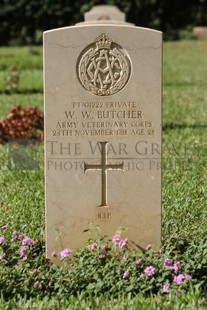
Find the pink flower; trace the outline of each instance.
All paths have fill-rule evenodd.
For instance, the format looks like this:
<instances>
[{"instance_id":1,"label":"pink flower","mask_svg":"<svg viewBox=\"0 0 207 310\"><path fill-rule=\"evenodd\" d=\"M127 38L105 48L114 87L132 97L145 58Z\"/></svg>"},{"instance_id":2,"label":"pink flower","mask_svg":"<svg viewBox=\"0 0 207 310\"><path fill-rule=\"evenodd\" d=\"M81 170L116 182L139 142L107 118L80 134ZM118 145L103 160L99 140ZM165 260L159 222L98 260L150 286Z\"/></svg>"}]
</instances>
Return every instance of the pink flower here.
<instances>
[{"instance_id":1,"label":"pink flower","mask_svg":"<svg viewBox=\"0 0 207 310\"><path fill-rule=\"evenodd\" d=\"M57 257L57 255L55 251L54 250L51 254L51 257Z\"/></svg>"},{"instance_id":2,"label":"pink flower","mask_svg":"<svg viewBox=\"0 0 207 310\"><path fill-rule=\"evenodd\" d=\"M192 279L191 275L187 274L179 274L178 276L174 276L173 282L177 284L178 285L182 284L185 279L188 280Z\"/></svg>"},{"instance_id":3,"label":"pink flower","mask_svg":"<svg viewBox=\"0 0 207 310\"><path fill-rule=\"evenodd\" d=\"M35 268L32 272L32 276L36 275L38 272L37 268L36 270Z\"/></svg>"},{"instance_id":4,"label":"pink flower","mask_svg":"<svg viewBox=\"0 0 207 310\"><path fill-rule=\"evenodd\" d=\"M26 254L28 250L27 246L22 246L20 249L20 255L21 257L25 255Z\"/></svg>"},{"instance_id":5,"label":"pink flower","mask_svg":"<svg viewBox=\"0 0 207 310\"><path fill-rule=\"evenodd\" d=\"M128 279L129 277L129 271L125 271L123 275L123 279Z\"/></svg>"},{"instance_id":6,"label":"pink flower","mask_svg":"<svg viewBox=\"0 0 207 310\"><path fill-rule=\"evenodd\" d=\"M175 273L177 273L179 270L181 266L179 261L177 261L173 264L172 269L174 272Z\"/></svg>"},{"instance_id":7,"label":"pink flower","mask_svg":"<svg viewBox=\"0 0 207 310\"><path fill-rule=\"evenodd\" d=\"M123 248L124 247L127 245L128 239L126 238L121 240L120 239L118 246L119 244L119 248Z\"/></svg>"},{"instance_id":8,"label":"pink flower","mask_svg":"<svg viewBox=\"0 0 207 310\"><path fill-rule=\"evenodd\" d=\"M146 267L144 271L147 276L151 276L155 274L156 272L156 268L152 266L147 266L149 267Z\"/></svg>"},{"instance_id":9,"label":"pink flower","mask_svg":"<svg viewBox=\"0 0 207 310\"><path fill-rule=\"evenodd\" d=\"M17 231L15 231L12 233L13 237L12 239L15 239L13 241L17 239L19 239L24 238L24 234Z\"/></svg>"},{"instance_id":10,"label":"pink flower","mask_svg":"<svg viewBox=\"0 0 207 310\"><path fill-rule=\"evenodd\" d=\"M33 288L37 288L39 285L39 281L38 280L34 283Z\"/></svg>"},{"instance_id":11,"label":"pink flower","mask_svg":"<svg viewBox=\"0 0 207 310\"><path fill-rule=\"evenodd\" d=\"M6 240L4 236L0 236L0 244L6 243L5 242Z\"/></svg>"},{"instance_id":12,"label":"pink flower","mask_svg":"<svg viewBox=\"0 0 207 310\"><path fill-rule=\"evenodd\" d=\"M164 284L163 287L162 291L164 292L162 293L167 293L168 295L170 286L169 284Z\"/></svg>"},{"instance_id":13,"label":"pink flower","mask_svg":"<svg viewBox=\"0 0 207 310\"><path fill-rule=\"evenodd\" d=\"M164 260L164 266L167 267L171 267L172 266L172 262L171 259L167 258Z\"/></svg>"},{"instance_id":14,"label":"pink flower","mask_svg":"<svg viewBox=\"0 0 207 310\"><path fill-rule=\"evenodd\" d=\"M25 261L29 258L26 256L25 255L22 259L24 260L22 261Z\"/></svg>"},{"instance_id":15,"label":"pink flower","mask_svg":"<svg viewBox=\"0 0 207 310\"><path fill-rule=\"evenodd\" d=\"M188 274L184 274L186 280L191 280L192 278L192 276Z\"/></svg>"},{"instance_id":16,"label":"pink flower","mask_svg":"<svg viewBox=\"0 0 207 310\"><path fill-rule=\"evenodd\" d=\"M148 244L145 249L147 251L151 249L152 247L152 245L150 244Z\"/></svg>"},{"instance_id":17,"label":"pink flower","mask_svg":"<svg viewBox=\"0 0 207 310\"><path fill-rule=\"evenodd\" d=\"M142 260L144 259L140 258L136 260L135 263L136 264L138 265L142 263L144 261Z\"/></svg>"},{"instance_id":18,"label":"pink flower","mask_svg":"<svg viewBox=\"0 0 207 310\"><path fill-rule=\"evenodd\" d=\"M114 244L118 244L120 240L120 236L117 234L115 234L112 239L112 241Z\"/></svg>"},{"instance_id":19,"label":"pink flower","mask_svg":"<svg viewBox=\"0 0 207 310\"><path fill-rule=\"evenodd\" d=\"M183 282L185 278L185 275L183 274L179 274L178 276L174 276L173 282L178 285L181 285Z\"/></svg>"},{"instance_id":20,"label":"pink flower","mask_svg":"<svg viewBox=\"0 0 207 310\"><path fill-rule=\"evenodd\" d=\"M90 247L91 252L92 251L95 250L98 246L98 245L95 241Z\"/></svg>"},{"instance_id":21,"label":"pink flower","mask_svg":"<svg viewBox=\"0 0 207 310\"><path fill-rule=\"evenodd\" d=\"M5 254L1 254L0 257L0 261L4 259L5 258Z\"/></svg>"},{"instance_id":22,"label":"pink flower","mask_svg":"<svg viewBox=\"0 0 207 310\"><path fill-rule=\"evenodd\" d=\"M24 238L22 242L22 245L30 245L34 246L36 243L33 239L29 238Z\"/></svg>"},{"instance_id":23,"label":"pink flower","mask_svg":"<svg viewBox=\"0 0 207 310\"><path fill-rule=\"evenodd\" d=\"M62 259L67 257L73 252L69 249L64 249L64 250L60 252L60 255Z\"/></svg>"},{"instance_id":24,"label":"pink flower","mask_svg":"<svg viewBox=\"0 0 207 310\"><path fill-rule=\"evenodd\" d=\"M0 227L1 230L6 230L8 227L8 225L4 225Z\"/></svg>"}]
</instances>

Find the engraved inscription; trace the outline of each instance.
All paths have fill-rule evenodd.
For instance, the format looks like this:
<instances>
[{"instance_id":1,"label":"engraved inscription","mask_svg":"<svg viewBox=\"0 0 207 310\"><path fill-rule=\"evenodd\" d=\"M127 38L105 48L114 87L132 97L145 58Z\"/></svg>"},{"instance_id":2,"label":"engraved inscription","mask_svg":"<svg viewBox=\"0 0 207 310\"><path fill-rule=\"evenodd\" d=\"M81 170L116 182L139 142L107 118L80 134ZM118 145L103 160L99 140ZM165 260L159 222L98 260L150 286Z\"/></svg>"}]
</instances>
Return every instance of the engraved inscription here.
<instances>
[{"instance_id":1,"label":"engraved inscription","mask_svg":"<svg viewBox=\"0 0 207 310\"><path fill-rule=\"evenodd\" d=\"M110 170L120 170L124 171L124 165L123 161L121 164L107 164L107 143L109 142L99 142L99 143L101 146L101 163L100 165L88 164L84 162L84 172L86 172L88 170L101 170L101 190L102 188L101 197L101 205L100 207L108 206L107 201L107 171Z\"/></svg>"},{"instance_id":2,"label":"engraved inscription","mask_svg":"<svg viewBox=\"0 0 207 310\"><path fill-rule=\"evenodd\" d=\"M113 215L109 212L102 212L104 213L98 212L98 214L97 218L102 220L105 219L110 219L112 216Z\"/></svg>"},{"instance_id":3,"label":"engraved inscription","mask_svg":"<svg viewBox=\"0 0 207 310\"><path fill-rule=\"evenodd\" d=\"M117 136L135 136L139 137L143 136L154 137L157 131L154 127L154 123L148 119L145 112L142 108L142 106L139 102L133 101L106 101L98 101L92 102L88 101L78 102L73 102L69 103L69 109L60 113L63 114L59 116L57 123L55 123L52 132L52 137L69 137L73 136L81 138L82 136L97 137L106 136L102 139L109 139L106 137Z\"/></svg>"},{"instance_id":4,"label":"engraved inscription","mask_svg":"<svg viewBox=\"0 0 207 310\"><path fill-rule=\"evenodd\" d=\"M121 90L125 86L129 79L131 74L131 65L129 57L124 49L105 34L104 33L96 38L95 42L91 44L83 50L79 57L77 61L77 74L80 82L83 87L87 90L96 95L101 96L106 96L114 94Z\"/></svg>"}]
</instances>

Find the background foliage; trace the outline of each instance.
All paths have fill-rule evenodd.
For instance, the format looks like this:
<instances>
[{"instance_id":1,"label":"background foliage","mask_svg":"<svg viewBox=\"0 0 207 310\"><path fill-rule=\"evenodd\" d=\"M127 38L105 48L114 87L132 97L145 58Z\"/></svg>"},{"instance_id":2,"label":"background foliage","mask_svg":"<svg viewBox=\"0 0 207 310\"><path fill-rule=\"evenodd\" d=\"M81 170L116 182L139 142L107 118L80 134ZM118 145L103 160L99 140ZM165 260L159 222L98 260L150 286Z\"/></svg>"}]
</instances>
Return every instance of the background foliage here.
<instances>
[{"instance_id":1,"label":"background foliage","mask_svg":"<svg viewBox=\"0 0 207 310\"><path fill-rule=\"evenodd\" d=\"M186 35L186 28L190 32L193 26L200 25L206 25L207 21L207 1L203 0L121 0L79 0L75 1L71 0L55 0L51 1L47 0L17 0L1 0L1 4L0 17L1 21L0 34L0 45L10 45L41 44L42 40L42 31L65 26L72 25L84 19L84 13L89 10L92 6L102 4L109 4L118 6L121 10L125 12L127 16L127 21L132 22L136 25L153 28L163 31L165 39L178 39Z\"/></svg>"}]
</instances>

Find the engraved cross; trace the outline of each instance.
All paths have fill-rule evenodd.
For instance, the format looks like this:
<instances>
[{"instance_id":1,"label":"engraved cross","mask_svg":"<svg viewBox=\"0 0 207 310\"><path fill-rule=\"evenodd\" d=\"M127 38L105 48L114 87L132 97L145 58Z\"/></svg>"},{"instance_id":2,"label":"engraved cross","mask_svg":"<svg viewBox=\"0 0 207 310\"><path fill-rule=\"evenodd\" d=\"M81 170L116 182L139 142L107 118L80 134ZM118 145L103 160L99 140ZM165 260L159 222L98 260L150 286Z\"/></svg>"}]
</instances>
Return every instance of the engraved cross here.
<instances>
[{"instance_id":1,"label":"engraved cross","mask_svg":"<svg viewBox=\"0 0 207 310\"><path fill-rule=\"evenodd\" d=\"M120 170L124 171L124 167L123 169L124 164L123 162L120 164L107 164L107 143L109 142L98 142L101 146L101 164L99 165L92 164L88 164L84 162L84 172L86 172L88 170L101 170L101 176L102 182L101 187L102 191L101 196L102 201L101 203L101 207L105 206L109 206L107 204L107 171L110 170Z\"/></svg>"}]
</instances>

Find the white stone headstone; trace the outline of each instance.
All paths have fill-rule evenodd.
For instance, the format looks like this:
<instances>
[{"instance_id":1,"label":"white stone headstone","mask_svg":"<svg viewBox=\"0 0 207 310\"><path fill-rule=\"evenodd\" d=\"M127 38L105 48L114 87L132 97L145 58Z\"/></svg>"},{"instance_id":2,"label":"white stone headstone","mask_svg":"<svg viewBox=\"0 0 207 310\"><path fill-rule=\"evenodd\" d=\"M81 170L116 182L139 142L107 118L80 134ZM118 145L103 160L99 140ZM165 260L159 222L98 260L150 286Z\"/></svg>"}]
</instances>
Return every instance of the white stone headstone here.
<instances>
[{"instance_id":1,"label":"white stone headstone","mask_svg":"<svg viewBox=\"0 0 207 310\"><path fill-rule=\"evenodd\" d=\"M207 38L207 27L199 26L198 27L194 27L193 30L193 34L197 39L202 40L206 40Z\"/></svg>"},{"instance_id":2,"label":"white stone headstone","mask_svg":"<svg viewBox=\"0 0 207 310\"><path fill-rule=\"evenodd\" d=\"M122 24L101 20L94 23L82 23L75 26L51 30L44 33L45 129L45 140L46 152L45 157L47 257L54 251L58 252L65 248L75 249L83 245L89 236L81 231L89 227L91 223L97 224L102 228L102 233L111 237L119 226L128 228L126 235L129 239L140 247L144 247L150 243L155 247L159 247L161 236L161 162L160 158L161 142L161 96L162 74L162 36L161 32L133 26L127 23Z\"/></svg>"},{"instance_id":3,"label":"white stone headstone","mask_svg":"<svg viewBox=\"0 0 207 310\"><path fill-rule=\"evenodd\" d=\"M96 5L98 6L94 6L89 12L86 12L84 16L86 22L87 21L92 21L105 20L118 21L125 22L125 14L119 10L116 6L110 5Z\"/></svg>"}]
</instances>

